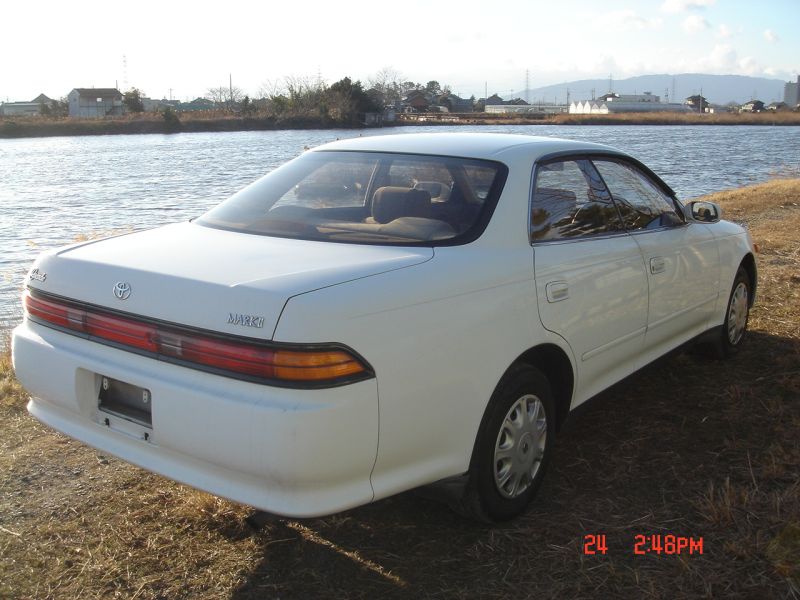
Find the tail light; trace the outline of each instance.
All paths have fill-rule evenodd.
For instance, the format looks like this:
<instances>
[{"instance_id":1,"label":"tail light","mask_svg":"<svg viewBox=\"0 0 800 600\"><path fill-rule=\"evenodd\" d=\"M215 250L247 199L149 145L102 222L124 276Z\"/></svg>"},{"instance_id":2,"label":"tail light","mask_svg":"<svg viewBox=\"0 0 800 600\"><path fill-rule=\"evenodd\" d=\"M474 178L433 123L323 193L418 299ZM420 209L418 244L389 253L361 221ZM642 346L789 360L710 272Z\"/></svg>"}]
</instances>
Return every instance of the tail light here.
<instances>
[{"instance_id":1,"label":"tail light","mask_svg":"<svg viewBox=\"0 0 800 600\"><path fill-rule=\"evenodd\" d=\"M34 321L120 348L151 355L163 360L223 375L290 387L324 387L344 384L372 377L373 373L363 360L347 349L334 345L316 345L304 347L295 345L257 342L240 338L224 337L122 315L58 298L33 295L27 290L23 299L27 316Z\"/></svg>"}]
</instances>

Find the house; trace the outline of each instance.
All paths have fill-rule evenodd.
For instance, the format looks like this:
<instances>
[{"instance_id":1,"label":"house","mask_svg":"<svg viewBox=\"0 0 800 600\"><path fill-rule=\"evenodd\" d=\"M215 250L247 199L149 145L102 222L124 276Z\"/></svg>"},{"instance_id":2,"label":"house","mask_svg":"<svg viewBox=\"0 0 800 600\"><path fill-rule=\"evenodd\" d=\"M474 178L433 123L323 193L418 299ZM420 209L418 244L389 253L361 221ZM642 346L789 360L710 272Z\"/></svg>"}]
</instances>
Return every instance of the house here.
<instances>
[{"instance_id":1,"label":"house","mask_svg":"<svg viewBox=\"0 0 800 600\"><path fill-rule=\"evenodd\" d=\"M11 102L0 104L0 115L5 116L35 116L41 114L41 107L42 105L36 102Z\"/></svg>"},{"instance_id":2,"label":"house","mask_svg":"<svg viewBox=\"0 0 800 600\"><path fill-rule=\"evenodd\" d=\"M765 106L763 102L759 100L751 100L750 102L743 104L740 108L740 112L748 112L755 113L764 112Z\"/></svg>"},{"instance_id":3,"label":"house","mask_svg":"<svg viewBox=\"0 0 800 600\"><path fill-rule=\"evenodd\" d=\"M42 107L49 107L53 101L44 94L41 94L29 102L13 102L0 104L0 115L5 116L30 116L39 115L43 113Z\"/></svg>"},{"instance_id":4,"label":"house","mask_svg":"<svg viewBox=\"0 0 800 600\"><path fill-rule=\"evenodd\" d=\"M503 105L506 103L499 95L495 93L487 98L483 101L484 106L490 106Z\"/></svg>"},{"instance_id":5,"label":"house","mask_svg":"<svg viewBox=\"0 0 800 600\"><path fill-rule=\"evenodd\" d=\"M430 99L427 96L424 91L418 90L411 90L403 101L404 108L410 108L414 111L418 112L422 112L426 111L431 103Z\"/></svg>"},{"instance_id":6,"label":"house","mask_svg":"<svg viewBox=\"0 0 800 600\"><path fill-rule=\"evenodd\" d=\"M685 99L685 104L693 110L697 112L705 112L709 105L707 99L701 95L693 95Z\"/></svg>"},{"instance_id":7,"label":"house","mask_svg":"<svg viewBox=\"0 0 800 600\"><path fill-rule=\"evenodd\" d=\"M645 92L642 94L620 94L612 92L609 92L597 98L596 102L613 102L628 103L641 102L660 103L660 96L655 95L650 92Z\"/></svg>"},{"instance_id":8,"label":"house","mask_svg":"<svg viewBox=\"0 0 800 600\"><path fill-rule=\"evenodd\" d=\"M32 102L42 104L49 106L54 100L45 95L46 94L41 93L35 98L30 102Z\"/></svg>"},{"instance_id":9,"label":"house","mask_svg":"<svg viewBox=\"0 0 800 600\"><path fill-rule=\"evenodd\" d=\"M790 107L784 102L771 102L766 108L766 110L774 112L781 112L790 110Z\"/></svg>"},{"instance_id":10,"label":"house","mask_svg":"<svg viewBox=\"0 0 800 600\"><path fill-rule=\"evenodd\" d=\"M473 108L472 99L464 99L454 94L450 93L449 94L445 94L439 97L438 101L441 106L447 107L449 112L460 113L472 112Z\"/></svg>"},{"instance_id":11,"label":"house","mask_svg":"<svg viewBox=\"0 0 800 600\"><path fill-rule=\"evenodd\" d=\"M123 103L123 94L115 88L75 88L68 94L69 116L83 118L102 118L108 116L117 116L125 113L125 107Z\"/></svg>"},{"instance_id":12,"label":"house","mask_svg":"<svg viewBox=\"0 0 800 600\"><path fill-rule=\"evenodd\" d=\"M186 102L178 104L177 110L184 112L207 110L213 110L215 106L213 101L199 96L190 102ZM264 108L264 103L254 99L254 105L260 108Z\"/></svg>"}]
</instances>

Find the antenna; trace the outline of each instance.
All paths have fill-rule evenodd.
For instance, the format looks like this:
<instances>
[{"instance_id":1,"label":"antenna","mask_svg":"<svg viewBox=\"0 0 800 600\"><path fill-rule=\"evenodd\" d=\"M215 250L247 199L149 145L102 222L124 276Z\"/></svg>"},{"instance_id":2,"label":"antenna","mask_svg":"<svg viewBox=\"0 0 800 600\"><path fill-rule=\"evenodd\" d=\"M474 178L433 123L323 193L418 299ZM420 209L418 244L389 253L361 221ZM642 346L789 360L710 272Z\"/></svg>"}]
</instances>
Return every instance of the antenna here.
<instances>
[{"instance_id":1,"label":"antenna","mask_svg":"<svg viewBox=\"0 0 800 600\"><path fill-rule=\"evenodd\" d=\"M673 102L676 97L676 90L675 92L676 81L674 75L672 78L672 90L671 97L673 98Z\"/></svg>"}]
</instances>

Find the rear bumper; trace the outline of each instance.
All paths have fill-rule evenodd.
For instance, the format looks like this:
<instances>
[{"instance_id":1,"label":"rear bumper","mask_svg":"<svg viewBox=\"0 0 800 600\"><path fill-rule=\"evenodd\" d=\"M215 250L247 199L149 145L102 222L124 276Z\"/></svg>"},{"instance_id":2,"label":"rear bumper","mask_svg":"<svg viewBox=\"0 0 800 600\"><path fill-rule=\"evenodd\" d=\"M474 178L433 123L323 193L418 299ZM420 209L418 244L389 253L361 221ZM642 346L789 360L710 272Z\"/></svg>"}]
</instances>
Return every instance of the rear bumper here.
<instances>
[{"instance_id":1,"label":"rear bumper","mask_svg":"<svg viewBox=\"0 0 800 600\"><path fill-rule=\"evenodd\" d=\"M12 348L16 376L33 396L27 408L34 417L59 431L127 461L180 482L279 515L300 517L330 514L372 501L370 474L376 458L378 439L378 410L377 385L374 379L336 388L317 390L292 390L239 381L180 367L95 343L26 321L14 330ZM148 389L152 395L152 425L151 429L98 410L98 396L102 375Z\"/></svg>"}]
</instances>

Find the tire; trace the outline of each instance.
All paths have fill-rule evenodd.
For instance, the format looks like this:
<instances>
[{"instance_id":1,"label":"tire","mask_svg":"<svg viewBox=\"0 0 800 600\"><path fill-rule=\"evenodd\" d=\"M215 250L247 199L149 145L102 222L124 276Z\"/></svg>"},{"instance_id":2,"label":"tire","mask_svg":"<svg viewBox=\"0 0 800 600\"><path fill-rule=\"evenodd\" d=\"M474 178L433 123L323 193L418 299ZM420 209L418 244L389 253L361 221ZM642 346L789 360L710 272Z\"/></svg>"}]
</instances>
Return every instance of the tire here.
<instances>
[{"instance_id":1,"label":"tire","mask_svg":"<svg viewBox=\"0 0 800 600\"><path fill-rule=\"evenodd\" d=\"M747 326L749 318L750 301L752 292L750 279L746 271L741 266L736 274L727 305L723 325L719 327L714 339L710 347L712 357L720 359L728 358L736 354L746 340Z\"/></svg>"},{"instance_id":2,"label":"tire","mask_svg":"<svg viewBox=\"0 0 800 600\"><path fill-rule=\"evenodd\" d=\"M502 379L491 398L477 437L471 462L467 485L458 512L485 522L507 521L524 512L540 485L551 456L555 435L555 413L551 387L546 377L534 367L523 366L513 368Z\"/></svg>"}]
</instances>

